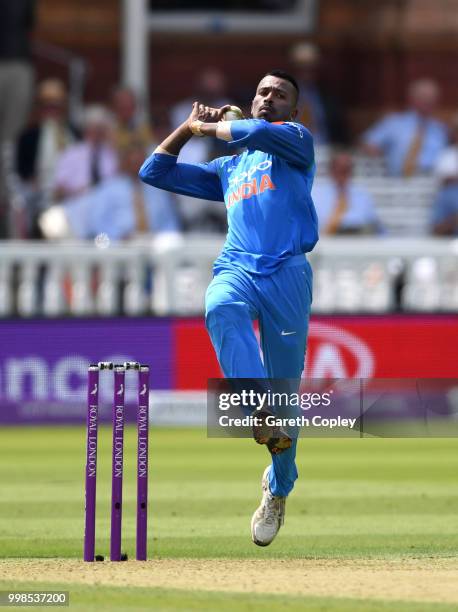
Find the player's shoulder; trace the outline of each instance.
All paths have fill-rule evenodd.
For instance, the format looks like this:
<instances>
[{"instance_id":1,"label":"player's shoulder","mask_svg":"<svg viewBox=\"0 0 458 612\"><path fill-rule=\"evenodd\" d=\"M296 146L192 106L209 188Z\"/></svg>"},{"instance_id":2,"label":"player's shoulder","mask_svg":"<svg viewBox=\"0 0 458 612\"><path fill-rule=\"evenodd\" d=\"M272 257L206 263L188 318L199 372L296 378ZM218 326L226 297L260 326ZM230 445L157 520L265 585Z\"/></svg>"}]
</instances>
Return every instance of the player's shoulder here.
<instances>
[{"instance_id":1,"label":"player's shoulder","mask_svg":"<svg viewBox=\"0 0 458 612\"><path fill-rule=\"evenodd\" d=\"M300 138L312 137L311 131L302 124L298 122L292 121L280 121L278 122L273 122L273 125L278 125L283 126L292 133L298 134Z\"/></svg>"}]
</instances>

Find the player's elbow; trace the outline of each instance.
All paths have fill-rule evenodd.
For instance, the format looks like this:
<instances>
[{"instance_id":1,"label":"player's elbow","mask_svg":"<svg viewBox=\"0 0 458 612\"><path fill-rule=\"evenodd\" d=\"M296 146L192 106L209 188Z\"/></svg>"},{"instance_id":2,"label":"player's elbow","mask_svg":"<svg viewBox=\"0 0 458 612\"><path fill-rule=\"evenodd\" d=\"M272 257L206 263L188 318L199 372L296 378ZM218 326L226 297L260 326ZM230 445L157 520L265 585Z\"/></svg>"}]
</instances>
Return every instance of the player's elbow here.
<instances>
[{"instance_id":1,"label":"player's elbow","mask_svg":"<svg viewBox=\"0 0 458 612\"><path fill-rule=\"evenodd\" d=\"M140 169L138 175L141 181L150 185L154 186L158 186L160 179L160 174L155 167L154 161L147 159L143 164Z\"/></svg>"},{"instance_id":2,"label":"player's elbow","mask_svg":"<svg viewBox=\"0 0 458 612\"><path fill-rule=\"evenodd\" d=\"M148 160L146 160L140 168L139 173L138 171L138 176L143 182L147 182L147 179L149 175L148 170Z\"/></svg>"}]
</instances>

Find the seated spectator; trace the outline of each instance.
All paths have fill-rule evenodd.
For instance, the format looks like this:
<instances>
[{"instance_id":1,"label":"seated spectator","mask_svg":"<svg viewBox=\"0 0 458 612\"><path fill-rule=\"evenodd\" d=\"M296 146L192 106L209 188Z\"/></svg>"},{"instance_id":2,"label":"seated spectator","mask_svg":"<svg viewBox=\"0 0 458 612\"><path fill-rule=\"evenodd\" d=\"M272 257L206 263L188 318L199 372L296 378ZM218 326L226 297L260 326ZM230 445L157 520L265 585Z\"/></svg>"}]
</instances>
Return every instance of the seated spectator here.
<instances>
[{"instance_id":1,"label":"seated spectator","mask_svg":"<svg viewBox=\"0 0 458 612\"><path fill-rule=\"evenodd\" d=\"M383 118L365 133L363 137L363 148L366 153L372 156L383 156L389 175L410 177L416 174L423 174L432 172L439 155L446 145L447 140L446 129L443 123L434 118L439 99L439 89L434 81L427 79L421 79L411 83L408 93L409 109L404 112L391 114Z\"/></svg>"},{"instance_id":2,"label":"seated spectator","mask_svg":"<svg viewBox=\"0 0 458 612\"><path fill-rule=\"evenodd\" d=\"M37 116L37 121L25 130L19 137L16 152L16 170L22 182L22 189L26 204L29 228L32 236L34 235L34 221L39 213L49 205L50 195L56 163L63 150L76 141L78 136L76 128L70 124L67 118L67 93L64 83L57 79L48 79L39 84L37 98L38 103Z\"/></svg>"},{"instance_id":3,"label":"seated spectator","mask_svg":"<svg viewBox=\"0 0 458 612\"><path fill-rule=\"evenodd\" d=\"M179 226L171 195L167 192L147 186L138 179L138 171L144 160L146 152L142 142L131 141L120 153L120 174L110 178L81 196L66 200L62 204L51 208L40 218L40 227L47 238L67 238L92 239L104 233L110 240L122 240L140 236L145 234L154 235L162 233L179 233Z\"/></svg>"},{"instance_id":4,"label":"seated spectator","mask_svg":"<svg viewBox=\"0 0 458 612\"><path fill-rule=\"evenodd\" d=\"M139 141L144 143L145 150L149 150L152 146L154 140L152 131L149 123L142 118L138 108L138 103L135 93L129 87L118 87L114 92L112 98L112 109L114 116L114 143L117 149L121 149L129 145L130 141Z\"/></svg>"},{"instance_id":5,"label":"seated spectator","mask_svg":"<svg viewBox=\"0 0 458 612\"><path fill-rule=\"evenodd\" d=\"M338 144L345 144L349 140L342 112L342 104L326 91L319 81L320 52L316 46L308 42L302 42L295 45L291 50L290 55L294 73L299 84L300 94L298 105L299 110L298 121L310 129L313 134L315 145Z\"/></svg>"},{"instance_id":6,"label":"seated spectator","mask_svg":"<svg viewBox=\"0 0 458 612\"><path fill-rule=\"evenodd\" d=\"M355 234L370 234L380 231L380 227L371 195L363 188L354 183L352 178L353 168L353 162L350 154L341 150L333 155L330 162L330 175L328 179L316 181L312 190L312 195L318 218L320 235Z\"/></svg>"},{"instance_id":7,"label":"seated spectator","mask_svg":"<svg viewBox=\"0 0 458 612\"><path fill-rule=\"evenodd\" d=\"M192 109L192 104L196 99L211 107L218 108L230 102L227 96L227 85L225 76L223 72L215 68L205 68L198 72L198 76L194 86L194 93L188 98L179 102L172 107L170 117L170 122L173 130L187 120ZM193 138L185 145L180 153L180 161L190 163L206 162L211 158L219 154L224 155L228 154L224 143L216 139L202 138ZM212 147L220 147L215 151L210 148Z\"/></svg>"},{"instance_id":8,"label":"seated spectator","mask_svg":"<svg viewBox=\"0 0 458 612\"><path fill-rule=\"evenodd\" d=\"M170 121L172 128L176 128L187 120L192 109L192 105L195 100L199 100L209 106L217 108L235 100L228 100L226 92L227 83L223 72L215 68L203 68L198 74L194 87L194 93L188 98L177 103L171 110ZM218 203L201 200L178 194L177 198L179 215L185 232L190 233L227 233L227 216L225 208ZM192 138L182 149L179 156L181 162L190 163L196 163L205 162L212 158L227 155L227 144L219 139L201 138Z\"/></svg>"},{"instance_id":9,"label":"seated spectator","mask_svg":"<svg viewBox=\"0 0 458 612\"><path fill-rule=\"evenodd\" d=\"M433 205L431 223L432 229L432 233L438 236L458 236L458 181L447 185L439 192Z\"/></svg>"},{"instance_id":10,"label":"seated spectator","mask_svg":"<svg viewBox=\"0 0 458 612\"><path fill-rule=\"evenodd\" d=\"M94 105L87 108L84 115L83 136L82 142L72 145L65 150L58 159L53 182L54 197L56 201L83 193L91 187L95 186L100 182L115 175L118 167L117 153L112 143L112 128L113 124L111 116L105 108L101 106Z\"/></svg>"},{"instance_id":11,"label":"seated spectator","mask_svg":"<svg viewBox=\"0 0 458 612\"><path fill-rule=\"evenodd\" d=\"M435 168L435 175L443 184L458 183L458 114L455 114L452 118L449 127L449 144L445 150L440 155Z\"/></svg>"}]
</instances>

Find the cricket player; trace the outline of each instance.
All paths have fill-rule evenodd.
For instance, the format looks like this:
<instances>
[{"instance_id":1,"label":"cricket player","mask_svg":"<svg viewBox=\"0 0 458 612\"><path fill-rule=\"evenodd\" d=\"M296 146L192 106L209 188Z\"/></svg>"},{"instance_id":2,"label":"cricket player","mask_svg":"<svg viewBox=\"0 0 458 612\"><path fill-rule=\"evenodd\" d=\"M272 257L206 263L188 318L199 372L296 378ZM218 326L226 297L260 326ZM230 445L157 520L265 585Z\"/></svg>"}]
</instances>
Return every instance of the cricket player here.
<instances>
[{"instance_id":1,"label":"cricket player","mask_svg":"<svg viewBox=\"0 0 458 612\"><path fill-rule=\"evenodd\" d=\"M230 378L260 378L300 379L303 370L312 293L312 273L305 254L313 249L318 239L317 218L310 194L315 171L313 141L311 134L303 125L296 123L298 87L294 78L285 72L274 70L265 75L258 85L251 109L252 119L222 121L229 106L216 109L194 101L189 118L160 144L139 170L141 179L150 185L176 193L225 203L228 217L228 234L223 250L214 265L214 277L206 293L206 325L224 375ZM251 528L253 543L265 547L272 542L284 520L285 501L297 477L295 459L297 439L292 439L282 431L261 428L253 433L257 442L268 446L273 461L264 472L262 480L263 494L261 504L252 517ZM180 150L193 137L217 138L226 141L230 147L245 148L243 153L218 158L208 163L184 164L176 161ZM256 318L259 323L263 359L251 324Z\"/></svg>"}]
</instances>

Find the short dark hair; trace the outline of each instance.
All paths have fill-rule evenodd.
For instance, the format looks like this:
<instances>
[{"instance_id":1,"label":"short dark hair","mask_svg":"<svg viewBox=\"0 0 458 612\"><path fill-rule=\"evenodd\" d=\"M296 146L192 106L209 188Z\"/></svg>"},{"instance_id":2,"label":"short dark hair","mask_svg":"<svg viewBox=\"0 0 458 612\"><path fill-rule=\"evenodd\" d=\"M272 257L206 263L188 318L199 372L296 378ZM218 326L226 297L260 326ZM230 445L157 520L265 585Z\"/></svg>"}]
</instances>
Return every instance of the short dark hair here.
<instances>
[{"instance_id":1,"label":"short dark hair","mask_svg":"<svg viewBox=\"0 0 458 612\"><path fill-rule=\"evenodd\" d=\"M299 87L297 82L295 78L291 75L285 71L280 69L275 69L268 72L264 75L264 77L269 76L273 76L289 82L292 84L296 91L297 97L299 96Z\"/></svg>"}]
</instances>

